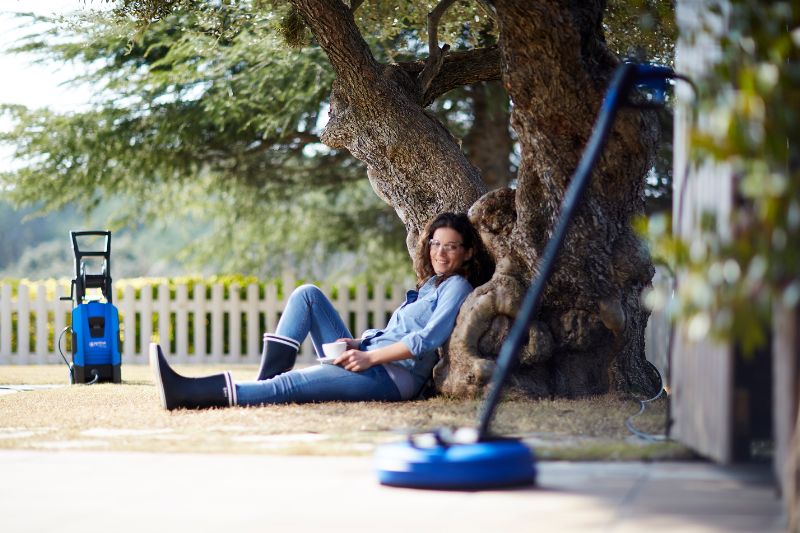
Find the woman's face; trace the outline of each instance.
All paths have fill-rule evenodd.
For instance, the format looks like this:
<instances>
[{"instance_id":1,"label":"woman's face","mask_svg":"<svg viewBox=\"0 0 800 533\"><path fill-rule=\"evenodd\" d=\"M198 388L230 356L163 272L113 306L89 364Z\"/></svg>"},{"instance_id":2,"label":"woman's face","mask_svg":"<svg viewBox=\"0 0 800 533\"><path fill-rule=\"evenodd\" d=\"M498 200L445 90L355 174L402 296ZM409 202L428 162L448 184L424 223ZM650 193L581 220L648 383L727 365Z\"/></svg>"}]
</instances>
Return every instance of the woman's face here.
<instances>
[{"instance_id":1,"label":"woman's face","mask_svg":"<svg viewBox=\"0 0 800 533\"><path fill-rule=\"evenodd\" d=\"M457 231L451 228L442 227L435 230L429 244L430 248L430 258L434 272L438 275L450 274L460 269L464 262L471 258L473 254L473 249L464 249L462 235Z\"/></svg>"}]
</instances>

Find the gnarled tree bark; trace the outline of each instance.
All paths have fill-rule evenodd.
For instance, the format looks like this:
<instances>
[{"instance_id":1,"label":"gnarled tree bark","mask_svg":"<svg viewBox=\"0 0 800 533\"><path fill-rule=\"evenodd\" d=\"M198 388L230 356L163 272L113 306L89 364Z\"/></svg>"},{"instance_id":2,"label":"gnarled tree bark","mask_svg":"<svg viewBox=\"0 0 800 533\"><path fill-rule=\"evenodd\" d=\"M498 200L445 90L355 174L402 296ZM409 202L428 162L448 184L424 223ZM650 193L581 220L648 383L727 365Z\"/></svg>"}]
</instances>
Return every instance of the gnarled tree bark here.
<instances>
[{"instance_id":1,"label":"gnarled tree bark","mask_svg":"<svg viewBox=\"0 0 800 533\"><path fill-rule=\"evenodd\" d=\"M370 182L378 195L394 207L408 229L407 246L412 253L420 228L439 211L468 211L498 266L492 281L474 291L461 310L448 350L433 373L439 391L456 396L480 395L494 366L494 361L531 279L536 275L539 256L558 215L561 199L588 139L606 87L617 62L606 48L602 31L603 1L496 0L494 4L500 35L500 48L433 55L429 63L382 65L376 62L358 31L349 8L340 1L292 0L330 59L337 76L331 95L330 119L321 138L329 146L348 150L367 165ZM644 358L644 329L648 314L640 302L640 294L654 273L649 256L631 229L631 217L643 211L644 176L653 159L658 132L654 116L636 111L621 112L592 180L592 185L567 238L556 271L545 292L542 306L513 376L513 389L528 396L593 394L613 389L652 392L658 385ZM522 147L517 189L488 189L453 137L424 107L449 88L500 77L514 104L510 120Z\"/></svg>"}]
</instances>

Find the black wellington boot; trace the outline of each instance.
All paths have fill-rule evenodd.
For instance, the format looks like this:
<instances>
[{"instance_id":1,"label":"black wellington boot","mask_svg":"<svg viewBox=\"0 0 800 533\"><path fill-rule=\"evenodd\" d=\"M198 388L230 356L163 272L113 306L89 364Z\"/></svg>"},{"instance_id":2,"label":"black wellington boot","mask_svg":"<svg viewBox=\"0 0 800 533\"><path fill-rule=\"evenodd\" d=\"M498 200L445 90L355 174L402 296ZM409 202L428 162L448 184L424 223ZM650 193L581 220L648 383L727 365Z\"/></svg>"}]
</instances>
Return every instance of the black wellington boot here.
<instances>
[{"instance_id":1,"label":"black wellington boot","mask_svg":"<svg viewBox=\"0 0 800 533\"><path fill-rule=\"evenodd\" d=\"M268 379L292 369L295 363L300 344L292 338L268 333L263 336L262 356L257 380L263 380Z\"/></svg>"},{"instance_id":2,"label":"black wellington boot","mask_svg":"<svg viewBox=\"0 0 800 533\"><path fill-rule=\"evenodd\" d=\"M167 411L179 408L198 409L217 407L226 407L236 405L236 391L233 381L229 372L206 377L196 378L185 377L178 374L170 367L159 345L155 343L150 343L150 366L154 373L155 383L160 395L162 405Z\"/></svg>"}]
</instances>

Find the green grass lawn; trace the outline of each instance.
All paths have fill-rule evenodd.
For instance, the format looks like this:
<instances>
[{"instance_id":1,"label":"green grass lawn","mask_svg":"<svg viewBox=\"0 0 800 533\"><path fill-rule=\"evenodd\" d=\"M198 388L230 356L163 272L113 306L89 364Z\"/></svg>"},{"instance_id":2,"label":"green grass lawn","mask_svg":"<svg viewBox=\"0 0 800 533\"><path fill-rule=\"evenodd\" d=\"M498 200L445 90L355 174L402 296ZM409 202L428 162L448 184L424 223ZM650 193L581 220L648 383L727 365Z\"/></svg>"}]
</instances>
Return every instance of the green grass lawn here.
<instances>
[{"instance_id":1,"label":"green grass lawn","mask_svg":"<svg viewBox=\"0 0 800 533\"><path fill-rule=\"evenodd\" d=\"M475 426L480 402L443 398L397 403L372 402L274 406L169 412L162 410L147 366L123 366L123 384L68 385L65 365L42 366L0 366L0 386L59 384L63 386L0 395L0 449L84 450L114 450L192 453L249 453L339 455L371 454L376 445L400 439L410 432L443 427ZM680 444L669 442L649 443L633 437L625 427L625 420L639 411L639 401L613 394L572 400L507 401L500 405L492 427L495 432L523 438L541 458L581 460L686 459L692 454ZM663 433L666 399L651 402L643 415L633 419L637 429L650 433ZM211 366L178 366L178 371L188 375L202 375L221 370ZM233 372L235 380L248 380L257 372L254 366L235 366Z\"/></svg>"}]
</instances>

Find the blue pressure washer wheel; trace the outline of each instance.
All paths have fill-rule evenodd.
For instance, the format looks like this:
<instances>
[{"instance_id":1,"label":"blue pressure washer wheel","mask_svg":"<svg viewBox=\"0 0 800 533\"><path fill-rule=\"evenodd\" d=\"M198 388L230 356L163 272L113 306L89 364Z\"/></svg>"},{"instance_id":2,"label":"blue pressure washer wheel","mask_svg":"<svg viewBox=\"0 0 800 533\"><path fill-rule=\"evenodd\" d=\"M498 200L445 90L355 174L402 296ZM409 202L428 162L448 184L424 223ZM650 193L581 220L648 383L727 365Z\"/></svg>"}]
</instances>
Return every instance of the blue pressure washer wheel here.
<instances>
[{"instance_id":1,"label":"blue pressure washer wheel","mask_svg":"<svg viewBox=\"0 0 800 533\"><path fill-rule=\"evenodd\" d=\"M531 485L536 482L536 463L532 451L519 440L509 439L488 440L470 443L447 443L436 436L432 436L432 442L422 443L413 437L407 441L390 444L378 448L375 455L375 465L380 483L389 486L426 489L475 490Z\"/></svg>"}]
</instances>

